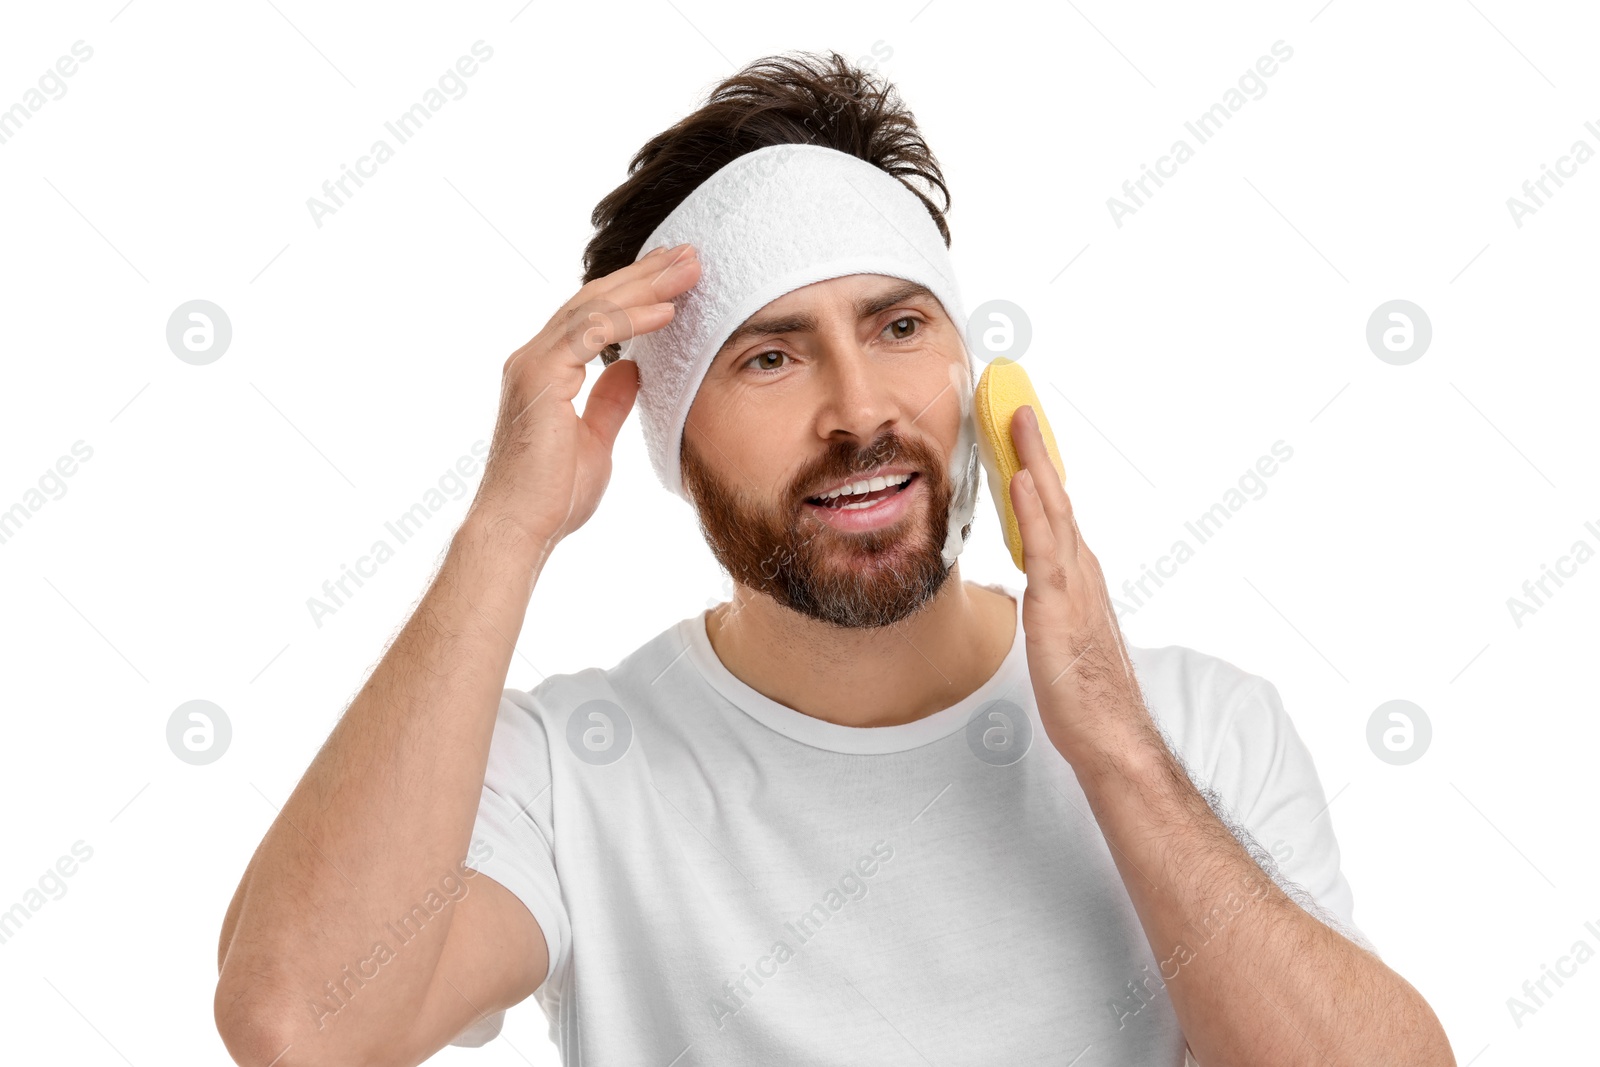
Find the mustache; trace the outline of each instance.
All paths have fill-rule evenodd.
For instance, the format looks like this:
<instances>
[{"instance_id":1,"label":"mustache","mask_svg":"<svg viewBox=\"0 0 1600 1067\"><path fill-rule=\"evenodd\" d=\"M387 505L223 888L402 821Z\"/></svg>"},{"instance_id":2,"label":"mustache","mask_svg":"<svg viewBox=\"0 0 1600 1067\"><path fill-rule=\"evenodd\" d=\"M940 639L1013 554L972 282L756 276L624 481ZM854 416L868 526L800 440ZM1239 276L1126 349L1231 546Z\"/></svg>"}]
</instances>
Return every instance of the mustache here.
<instances>
[{"instance_id":1,"label":"mustache","mask_svg":"<svg viewBox=\"0 0 1600 1067\"><path fill-rule=\"evenodd\" d=\"M796 505L801 504L836 484L887 465L902 463L919 475L936 476L942 469L939 465L940 459L929 446L890 432L881 436L866 448L859 448L847 442L836 442L824 455L795 478L793 492Z\"/></svg>"}]
</instances>

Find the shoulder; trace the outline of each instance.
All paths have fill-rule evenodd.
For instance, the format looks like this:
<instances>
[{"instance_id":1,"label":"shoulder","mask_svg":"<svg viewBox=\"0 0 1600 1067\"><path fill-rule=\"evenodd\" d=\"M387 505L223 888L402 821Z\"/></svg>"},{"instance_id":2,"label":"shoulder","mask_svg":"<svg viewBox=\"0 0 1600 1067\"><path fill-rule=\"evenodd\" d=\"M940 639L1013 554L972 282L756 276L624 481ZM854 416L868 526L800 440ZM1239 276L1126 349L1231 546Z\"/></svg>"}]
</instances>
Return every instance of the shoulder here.
<instances>
[{"instance_id":1,"label":"shoulder","mask_svg":"<svg viewBox=\"0 0 1600 1067\"><path fill-rule=\"evenodd\" d=\"M680 667L686 650L685 622L676 622L622 657L610 667L591 667L544 676L538 683L527 689L508 687L502 690L500 717L502 721L540 722L547 727L561 727L574 710L594 701L610 702L635 715L647 709L653 695L659 695L676 665Z\"/></svg>"},{"instance_id":2,"label":"shoulder","mask_svg":"<svg viewBox=\"0 0 1600 1067\"><path fill-rule=\"evenodd\" d=\"M1128 649L1148 709L1174 747L1195 772L1210 777L1230 755L1238 755L1241 746L1270 751L1293 726L1276 687L1265 677L1246 670L1220 657L1179 644L1149 648L1130 645Z\"/></svg>"}]
</instances>

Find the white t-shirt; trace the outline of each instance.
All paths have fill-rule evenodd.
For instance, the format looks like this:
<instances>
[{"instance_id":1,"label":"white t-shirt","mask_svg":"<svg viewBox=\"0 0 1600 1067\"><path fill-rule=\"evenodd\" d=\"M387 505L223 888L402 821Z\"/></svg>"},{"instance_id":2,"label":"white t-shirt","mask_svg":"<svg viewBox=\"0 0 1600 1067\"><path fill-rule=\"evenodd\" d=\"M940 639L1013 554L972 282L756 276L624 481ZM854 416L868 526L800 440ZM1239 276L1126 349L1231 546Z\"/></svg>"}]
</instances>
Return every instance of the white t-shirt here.
<instances>
[{"instance_id":1,"label":"white t-shirt","mask_svg":"<svg viewBox=\"0 0 1600 1067\"><path fill-rule=\"evenodd\" d=\"M701 613L678 622L611 667L549 677L531 691L503 691L478 815L468 865L502 884L529 908L550 946L550 973L536 994L565 1064L645 1064L678 1067L736 1064L986 1063L1150 1067L1185 1064L1185 1042L1160 975L1173 976L1183 957L1156 959L1073 770L1043 734L1028 673L1019 588L992 584L1017 602L1016 639L997 673L960 703L905 725L861 729L825 722L768 699L732 674L712 650ZM1170 646L1128 649L1150 710L1200 785L1210 785L1289 879L1312 895L1302 906L1363 943L1314 762L1270 683L1207 654ZM503 1012L462 1033L453 1044L480 1045L498 1033Z\"/></svg>"}]
</instances>

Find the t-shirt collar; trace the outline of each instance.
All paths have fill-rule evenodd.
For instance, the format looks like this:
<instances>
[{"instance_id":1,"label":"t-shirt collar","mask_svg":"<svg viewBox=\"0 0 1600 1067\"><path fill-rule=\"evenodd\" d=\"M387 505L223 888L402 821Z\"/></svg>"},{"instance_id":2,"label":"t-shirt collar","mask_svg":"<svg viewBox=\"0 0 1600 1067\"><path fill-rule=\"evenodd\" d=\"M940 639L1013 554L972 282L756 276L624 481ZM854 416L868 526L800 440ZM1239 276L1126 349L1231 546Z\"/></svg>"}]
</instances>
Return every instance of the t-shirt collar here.
<instances>
[{"instance_id":1,"label":"t-shirt collar","mask_svg":"<svg viewBox=\"0 0 1600 1067\"><path fill-rule=\"evenodd\" d=\"M854 727L828 722L788 707L758 692L731 672L722 662L711 645L705 624L710 608L679 622L680 639L687 645L689 658L708 684L751 718L786 737L824 750L854 754L885 754L910 750L943 738L963 728L976 708L997 698L1012 695L1018 683L1027 679L1025 646L1021 613L1023 592L1002 583L988 583L984 587L1011 597L1016 606L1017 616L1014 641L998 670L972 693L958 703L906 724L875 727Z\"/></svg>"}]
</instances>

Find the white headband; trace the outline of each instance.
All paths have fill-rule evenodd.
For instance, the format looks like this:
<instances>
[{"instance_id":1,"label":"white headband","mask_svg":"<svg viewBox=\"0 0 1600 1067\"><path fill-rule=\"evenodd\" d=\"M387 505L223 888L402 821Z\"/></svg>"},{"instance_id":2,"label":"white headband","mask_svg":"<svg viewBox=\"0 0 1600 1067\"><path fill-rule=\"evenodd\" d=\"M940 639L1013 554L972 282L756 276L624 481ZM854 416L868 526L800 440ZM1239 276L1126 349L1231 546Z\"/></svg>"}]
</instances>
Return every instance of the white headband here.
<instances>
[{"instance_id":1,"label":"white headband","mask_svg":"<svg viewBox=\"0 0 1600 1067\"><path fill-rule=\"evenodd\" d=\"M674 300L676 315L665 327L620 343L621 356L636 360L641 383L637 402L650 461L667 490L693 504L680 477L680 443L689 410L714 355L735 329L769 302L809 284L851 274L881 274L923 284L938 298L962 340L969 373L952 377L962 406L962 430L948 470L953 490L944 560L948 568L963 548L962 530L972 519L979 471L971 402L975 373L960 295L948 250L925 204L900 179L856 156L819 145L782 143L739 156L708 177L658 225L639 249L636 260L655 247L693 243L701 263L701 280Z\"/></svg>"}]
</instances>

